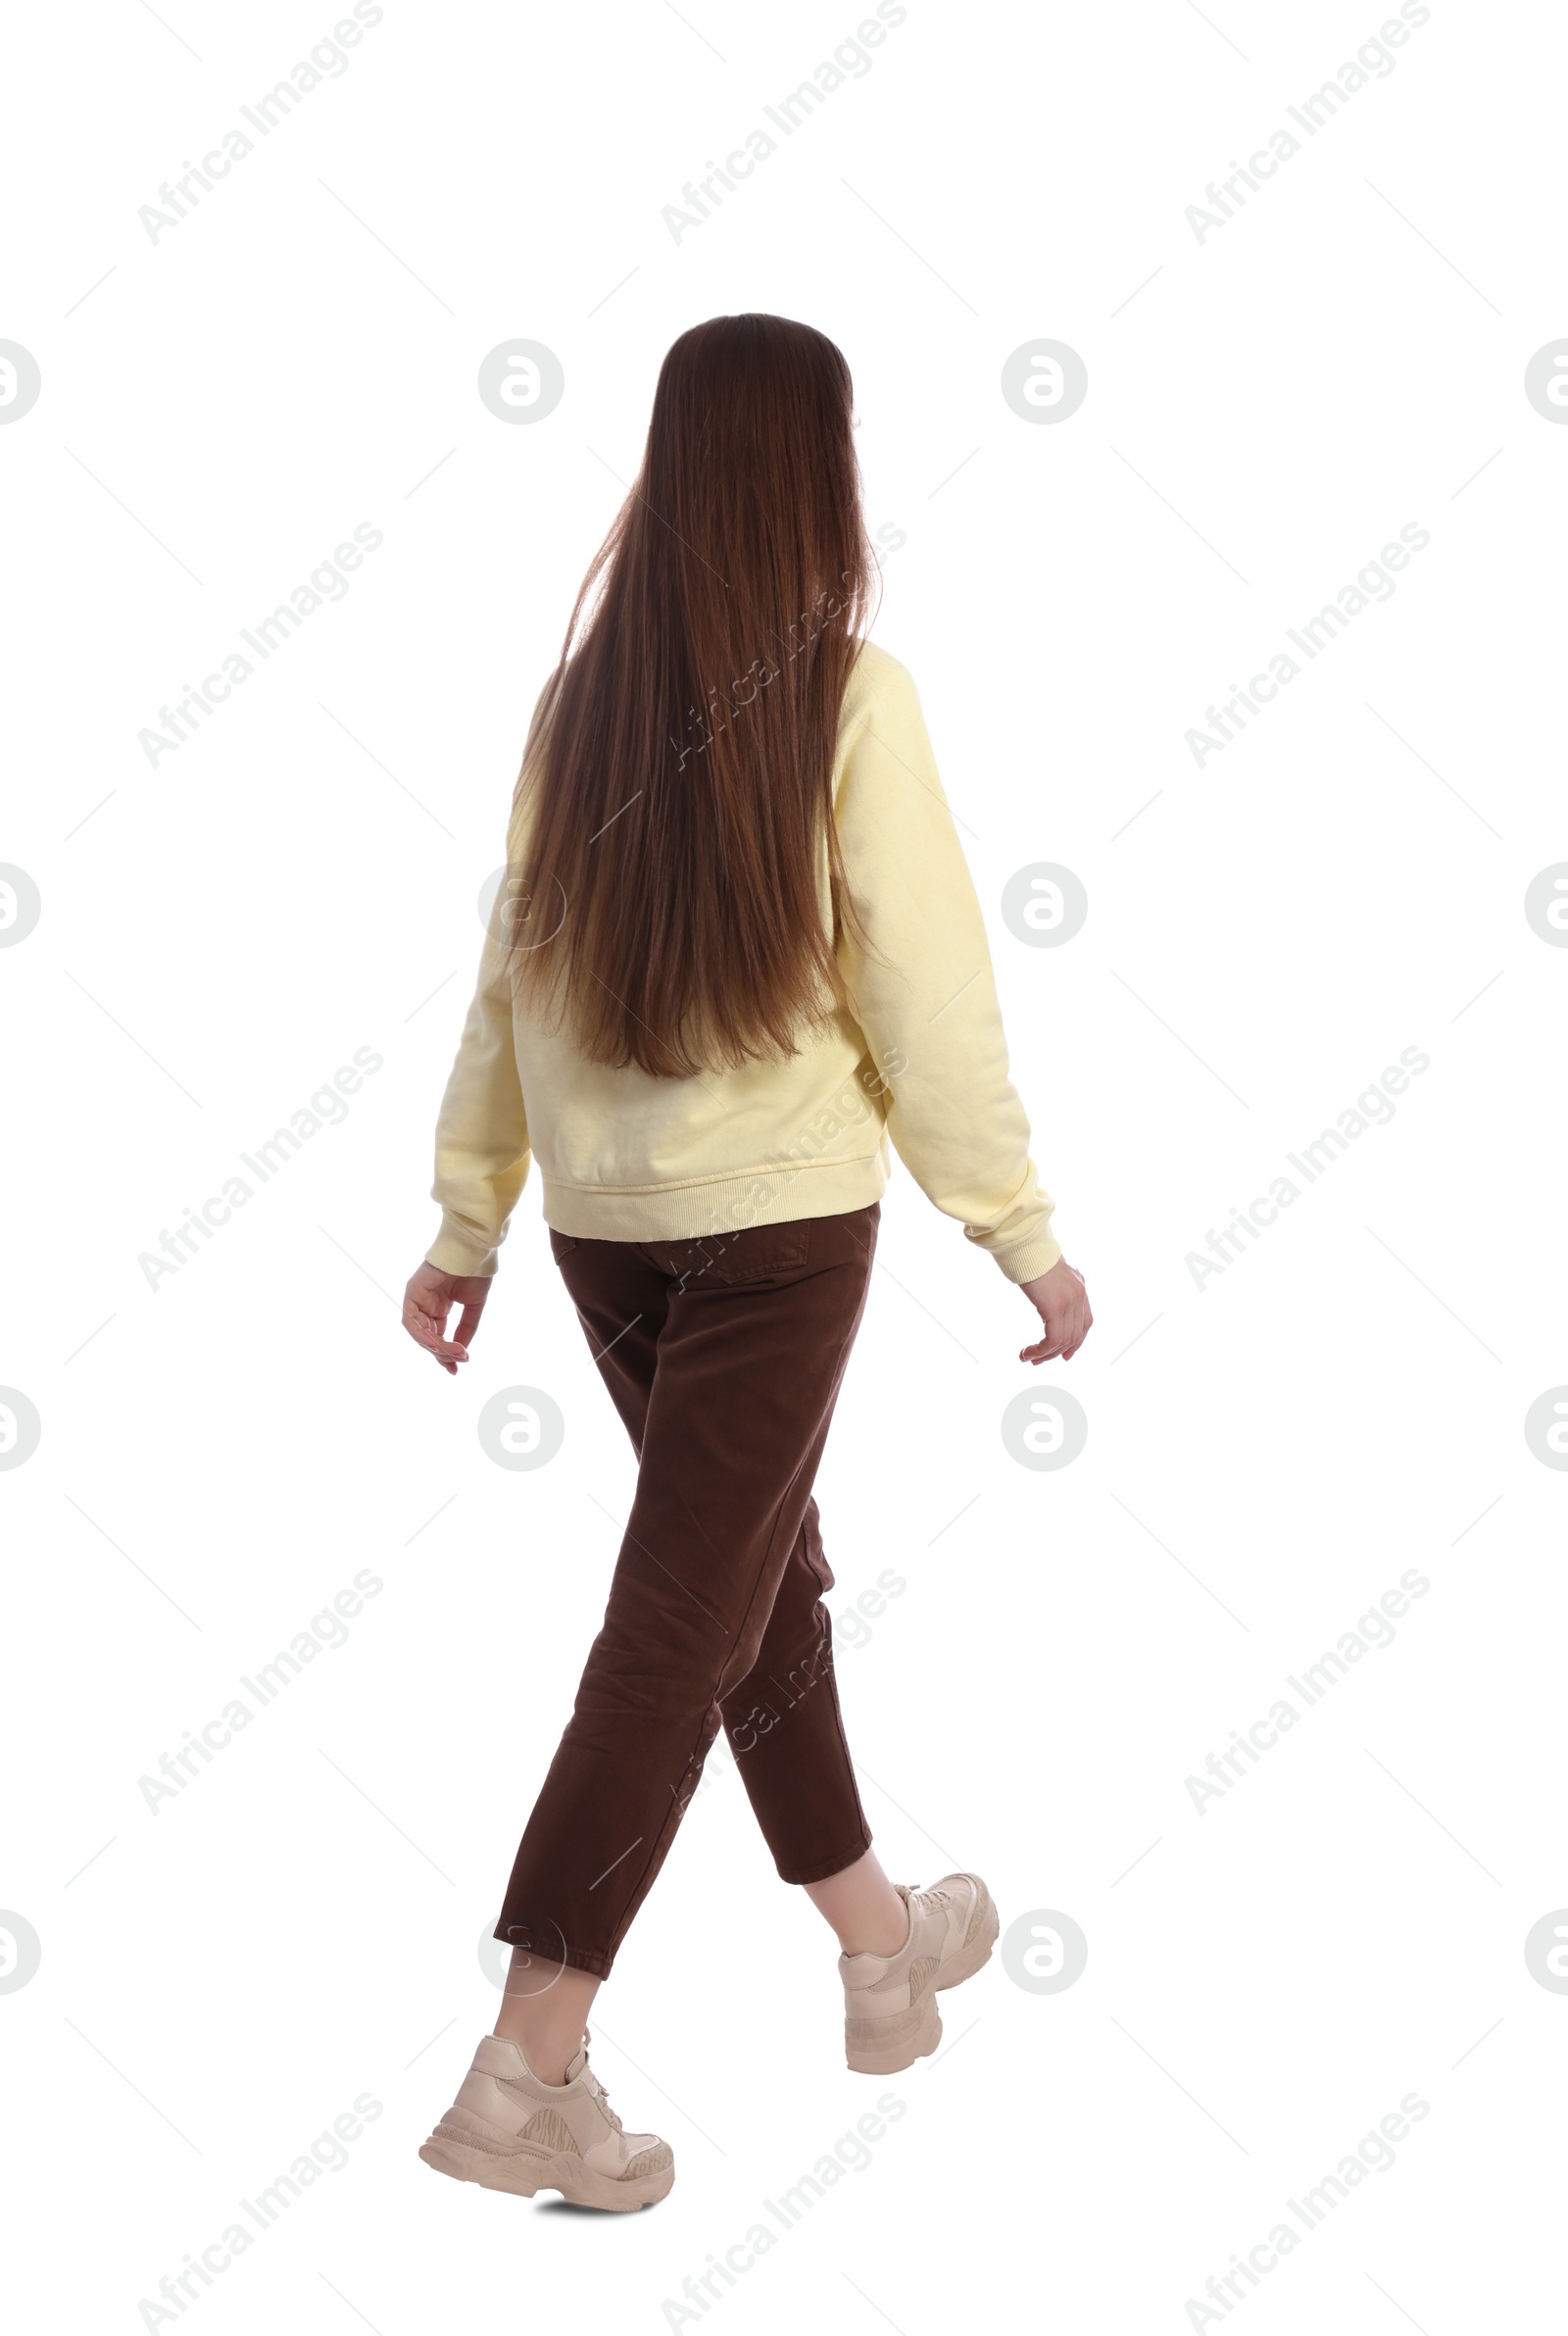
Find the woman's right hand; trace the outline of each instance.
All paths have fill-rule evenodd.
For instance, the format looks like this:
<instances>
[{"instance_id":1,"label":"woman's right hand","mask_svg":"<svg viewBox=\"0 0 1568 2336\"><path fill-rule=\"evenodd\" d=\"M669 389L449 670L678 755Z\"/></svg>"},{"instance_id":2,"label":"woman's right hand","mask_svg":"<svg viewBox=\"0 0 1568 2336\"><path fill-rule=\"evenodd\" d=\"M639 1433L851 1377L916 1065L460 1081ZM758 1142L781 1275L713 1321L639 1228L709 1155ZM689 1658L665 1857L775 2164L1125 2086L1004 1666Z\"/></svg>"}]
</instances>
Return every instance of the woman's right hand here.
<instances>
[{"instance_id":1,"label":"woman's right hand","mask_svg":"<svg viewBox=\"0 0 1568 2336\"><path fill-rule=\"evenodd\" d=\"M1022 1348L1019 1359L1038 1364L1048 1360L1069 1360L1087 1337L1093 1318L1082 1274L1062 1258L1044 1275L1020 1286L1039 1312L1045 1333L1037 1343Z\"/></svg>"},{"instance_id":2,"label":"woman's right hand","mask_svg":"<svg viewBox=\"0 0 1568 2336\"><path fill-rule=\"evenodd\" d=\"M403 1325L416 1342L451 1375L455 1375L459 1365L468 1360L468 1343L476 1329L494 1280L487 1276L457 1276L422 1262L407 1285L402 1313ZM454 1304L463 1308L453 1338L447 1338L447 1319Z\"/></svg>"}]
</instances>

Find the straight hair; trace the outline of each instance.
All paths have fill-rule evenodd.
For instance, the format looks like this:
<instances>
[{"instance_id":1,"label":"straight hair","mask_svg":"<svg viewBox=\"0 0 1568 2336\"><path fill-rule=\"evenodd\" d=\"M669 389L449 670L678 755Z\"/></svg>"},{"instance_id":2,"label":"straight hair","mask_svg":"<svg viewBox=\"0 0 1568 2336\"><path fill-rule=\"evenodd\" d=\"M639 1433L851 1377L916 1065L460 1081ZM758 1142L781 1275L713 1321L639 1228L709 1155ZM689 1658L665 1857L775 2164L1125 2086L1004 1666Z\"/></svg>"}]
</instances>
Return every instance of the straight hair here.
<instances>
[{"instance_id":1,"label":"straight hair","mask_svg":"<svg viewBox=\"0 0 1568 2336\"><path fill-rule=\"evenodd\" d=\"M785 1057L849 1004L835 950L847 923L856 923L831 809L842 697L871 616L879 572L864 526L849 368L836 344L808 325L767 314L715 317L679 336L661 368L641 470L578 591L558 664L535 710L514 800L514 824L528 813L527 840L513 870L506 965L516 991L543 1015L569 1015L576 1045L592 1061L672 1078Z\"/></svg>"}]
</instances>

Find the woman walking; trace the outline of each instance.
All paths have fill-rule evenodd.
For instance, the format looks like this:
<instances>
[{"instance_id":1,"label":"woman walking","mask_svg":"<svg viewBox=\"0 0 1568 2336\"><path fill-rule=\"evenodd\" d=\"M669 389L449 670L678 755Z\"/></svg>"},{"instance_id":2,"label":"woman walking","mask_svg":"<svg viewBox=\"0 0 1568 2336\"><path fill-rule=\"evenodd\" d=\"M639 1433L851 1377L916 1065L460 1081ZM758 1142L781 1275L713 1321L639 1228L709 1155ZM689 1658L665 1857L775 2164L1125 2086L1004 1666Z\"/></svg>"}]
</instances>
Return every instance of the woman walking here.
<instances>
[{"instance_id":1,"label":"woman walking","mask_svg":"<svg viewBox=\"0 0 1568 2336\"><path fill-rule=\"evenodd\" d=\"M888 1880L872 1848L838 1707L813 1479L868 1291L891 1142L923 1190L1034 1304L1042 1333L1019 1359L1069 1358L1092 1321L1082 1279L1061 1258L1008 1069L983 923L908 672L865 638L876 571L862 518L850 373L835 344L803 323L749 314L714 319L681 335L662 362L641 475L587 575L528 733L509 832L508 872L436 1130L441 1233L407 1287L405 1326L450 1374L466 1362L530 1158L538 1160L551 1249L640 1463L632 1512L573 1712L521 1837L495 1935L514 1948L499 2019L420 2156L443 2172L509 2191L625 2210L664 2197L674 2178L668 2144L622 2130L587 2062L587 2013L659 1871L720 1724L782 1880L805 1888L839 1938L849 2067L885 2075L933 2051L942 2030L935 1998L989 1959L1000 1923L983 1881L958 1872L924 1890Z\"/></svg>"}]
</instances>

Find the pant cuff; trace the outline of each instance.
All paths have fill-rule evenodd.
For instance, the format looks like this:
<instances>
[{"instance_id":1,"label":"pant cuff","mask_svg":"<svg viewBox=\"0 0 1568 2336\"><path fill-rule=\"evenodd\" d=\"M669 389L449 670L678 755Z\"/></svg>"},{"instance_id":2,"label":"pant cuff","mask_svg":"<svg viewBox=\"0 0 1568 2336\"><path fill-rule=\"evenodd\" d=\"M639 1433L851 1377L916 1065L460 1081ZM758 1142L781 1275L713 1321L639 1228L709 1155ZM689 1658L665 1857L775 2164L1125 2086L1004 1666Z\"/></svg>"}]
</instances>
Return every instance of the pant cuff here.
<instances>
[{"instance_id":1,"label":"pant cuff","mask_svg":"<svg viewBox=\"0 0 1568 2336\"><path fill-rule=\"evenodd\" d=\"M547 1960L562 1963L603 1980L610 1976L613 1959L613 1953L581 1948L567 1942L559 1947ZM508 1934L507 1926L503 1921L492 1934L499 1942L514 1948L515 1943Z\"/></svg>"},{"instance_id":2,"label":"pant cuff","mask_svg":"<svg viewBox=\"0 0 1568 2336\"><path fill-rule=\"evenodd\" d=\"M798 1885L823 1880L857 1863L871 1846L872 1837L867 1829L863 1828L853 1845L827 1858L804 1867L794 1868L778 1864L777 1870L781 1879L788 1883Z\"/></svg>"}]
</instances>

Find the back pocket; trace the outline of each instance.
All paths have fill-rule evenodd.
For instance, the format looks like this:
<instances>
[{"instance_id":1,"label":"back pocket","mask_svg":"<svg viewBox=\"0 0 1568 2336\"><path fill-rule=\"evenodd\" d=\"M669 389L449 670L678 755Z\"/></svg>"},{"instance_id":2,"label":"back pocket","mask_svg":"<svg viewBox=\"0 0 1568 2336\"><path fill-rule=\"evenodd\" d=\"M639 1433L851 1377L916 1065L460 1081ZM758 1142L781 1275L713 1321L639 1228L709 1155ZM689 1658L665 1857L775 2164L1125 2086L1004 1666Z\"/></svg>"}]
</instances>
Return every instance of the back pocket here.
<instances>
[{"instance_id":1,"label":"back pocket","mask_svg":"<svg viewBox=\"0 0 1568 2336\"><path fill-rule=\"evenodd\" d=\"M713 1235L682 1247L681 1268L689 1285L729 1287L795 1270L808 1263L809 1220L798 1220L790 1223L748 1227L729 1235Z\"/></svg>"}]
</instances>

